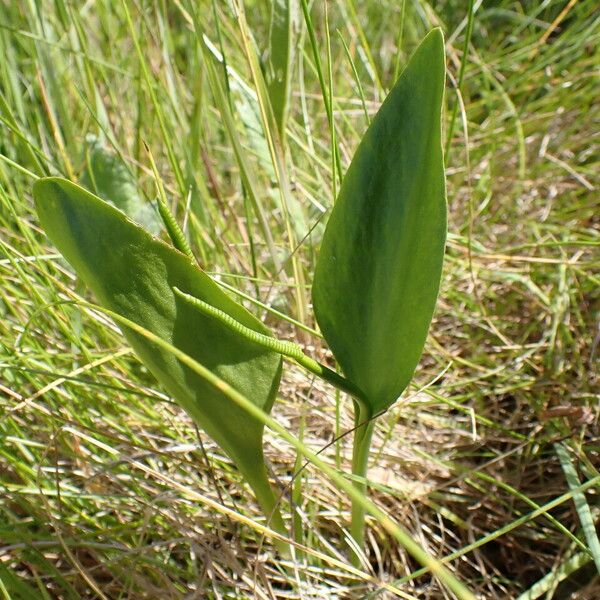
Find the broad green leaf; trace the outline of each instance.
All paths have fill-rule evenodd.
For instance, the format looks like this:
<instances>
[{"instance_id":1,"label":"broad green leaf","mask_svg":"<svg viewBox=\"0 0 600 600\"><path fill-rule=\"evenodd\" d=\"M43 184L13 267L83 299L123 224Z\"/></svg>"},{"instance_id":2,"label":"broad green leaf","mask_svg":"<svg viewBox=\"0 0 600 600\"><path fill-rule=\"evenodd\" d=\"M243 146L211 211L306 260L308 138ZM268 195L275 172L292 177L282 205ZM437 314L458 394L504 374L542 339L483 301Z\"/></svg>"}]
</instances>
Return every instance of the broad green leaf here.
<instances>
[{"instance_id":1,"label":"broad green leaf","mask_svg":"<svg viewBox=\"0 0 600 600\"><path fill-rule=\"evenodd\" d=\"M135 178L119 156L105 147L99 138L90 135L87 140L86 157L86 167L81 177L81 185L107 202L112 204L121 210L130 218L137 223L145 227L150 233L157 235L162 229L162 222L156 208L150 203L144 201L139 193Z\"/></svg>"},{"instance_id":2,"label":"broad green leaf","mask_svg":"<svg viewBox=\"0 0 600 600\"><path fill-rule=\"evenodd\" d=\"M444 45L441 30L435 29L426 36L371 123L352 160L326 228L314 277L313 302L317 320L325 338L346 376L363 391L372 414L390 406L408 385L422 352L438 294L446 235L446 207L444 169L441 141L441 113L445 75Z\"/></svg>"},{"instance_id":3,"label":"broad green leaf","mask_svg":"<svg viewBox=\"0 0 600 600\"><path fill-rule=\"evenodd\" d=\"M34 187L34 197L40 221L49 237L94 293L100 304L152 332L208 368L267 413L271 410L278 387L281 370L281 355L259 346L236 333L176 295L173 288L200 299L230 316L248 328L267 335L269 331L243 307L229 298L210 277L192 263L188 257L149 234L114 207L75 184L61 178L45 178L37 181ZM273 508L273 499L266 475L262 447L263 425L173 356L149 342L146 338L126 328L122 331L141 359L167 390L234 461L253 488L266 513Z\"/></svg>"},{"instance_id":4,"label":"broad green leaf","mask_svg":"<svg viewBox=\"0 0 600 600\"><path fill-rule=\"evenodd\" d=\"M280 135L283 140L288 112L291 84L293 59L296 41L300 24L300 14L298 0L271 0L270 42L266 73L266 77L270 99Z\"/></svg>"}]
</instances>

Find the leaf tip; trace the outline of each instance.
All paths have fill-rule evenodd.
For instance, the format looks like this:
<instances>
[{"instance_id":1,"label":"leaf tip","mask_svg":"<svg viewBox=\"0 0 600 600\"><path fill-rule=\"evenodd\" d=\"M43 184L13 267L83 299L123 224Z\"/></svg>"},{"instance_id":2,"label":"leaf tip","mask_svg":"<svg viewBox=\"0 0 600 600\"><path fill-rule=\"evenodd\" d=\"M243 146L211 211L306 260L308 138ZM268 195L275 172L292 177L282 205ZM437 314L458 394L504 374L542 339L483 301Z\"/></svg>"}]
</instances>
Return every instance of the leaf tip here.
<instances>
[{"instance_id":1,"label":"leaf tip","mask_svg":"<svg viewBox=\"0 0 600 600\"><path fill-rule=\"evenodd\" d=\"M422 42L423 45L430 44L439 48L443 50L445 41L443 32L441 27L435 27L427 33Z\"/></svg>"},{"instance_id":2,"label":"leaf tip","mask_svg":"<svg viewBox=\"0 0 600 600\"><path fill-rule=\"evenodd\" d=\"M438 57L445 70L445 42L443 33L441 27L436 27L429 32L425 37L422 43L422 47L431 47L431 50L434 56Z\"/></svg>"}]
</instances>

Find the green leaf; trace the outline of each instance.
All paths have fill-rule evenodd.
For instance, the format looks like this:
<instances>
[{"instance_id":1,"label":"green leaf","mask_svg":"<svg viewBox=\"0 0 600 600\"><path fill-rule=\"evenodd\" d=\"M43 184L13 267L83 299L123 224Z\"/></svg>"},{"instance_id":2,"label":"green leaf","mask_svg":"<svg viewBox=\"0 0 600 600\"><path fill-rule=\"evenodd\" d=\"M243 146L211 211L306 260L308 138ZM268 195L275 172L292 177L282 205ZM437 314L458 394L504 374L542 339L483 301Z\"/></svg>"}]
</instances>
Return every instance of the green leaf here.
<instances>
[{"instance_id":1,"label":"green leaf","mask_svg":"<svg viewBox=\"0 0 600 600\"><path fill-rule=\"evenodd\" d=\"M408 385L422 352L439 290L446 234L446 210L444 168L441 141L441 114L445 74L444 44L441 30L435 29L426 36L373 120L359 146L344 179L339 195L326 228L314 277L313 302L317 320L325 338L346 376L366 394L369 409L372 415L389 407Z\"/></svg>"},{"instance_id":2,"label":"green leaf","mask_svg":"<svg viewBox=\"0 0 600 600\"><path fill-rule=\"evenodd\" d=\"M52 241L91 289L102 305L160 337L209 369L267 413L271 410L277 392L281 371L281 358L279 354L259 346L232 331L219 321L205 314L173 292L174 287L211 305L252 330L269 335L268 329L242 306L228 297L210 277L192 263L189 258L151 235L112 206L75 184L61 178L45 178L37 181L34 187L34 196L40 222ZM266 475L262 446L263 423L249 415L228 397L175 358L139 334L124 327L123 333L140 358L166 389L233 460L253 488L264 511L269 514L275 504Z\"/></svg>"},{"instance_id":3,"label":"green leaf","mask_svg":"<svg viewBox=\"0 0 600 600\"><path fill-rule=\"evenodd\" d=\"M298 0L271 0L270 42L266 74L269 96L281 138L284 137L289 104L294 51L300 25L300 14Z\"/></svg>"},{"instance_id":4,"label":"green leaf","mask_svg":"<svg viewBox=\"0 0 600 600\"><path fill-rule=\"evenodd\" d=\"M105 148L100 139L95 136L89 136L87 140L86 157L86 167L81 177L81 185L107 202L112 204L121 210L134 221L143 226L154 235L159 234L162 229L162 222L155 207L142 199L138 191L136 180L120 157L115 153Z\"/></svg>"}]
</instances>

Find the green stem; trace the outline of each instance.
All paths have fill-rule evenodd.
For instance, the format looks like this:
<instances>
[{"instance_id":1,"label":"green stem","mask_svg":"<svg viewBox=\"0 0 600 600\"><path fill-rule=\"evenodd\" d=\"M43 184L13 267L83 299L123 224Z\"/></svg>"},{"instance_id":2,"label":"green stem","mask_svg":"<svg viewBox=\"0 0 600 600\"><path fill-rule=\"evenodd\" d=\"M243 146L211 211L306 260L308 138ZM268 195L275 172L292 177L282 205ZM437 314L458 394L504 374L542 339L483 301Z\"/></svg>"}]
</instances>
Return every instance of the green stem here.
<instances>
[{"instance_id":1,"label":"green stem","mask_svg":"<svg viewBox=\"0 0 600 600\"><path fill-rule=\"evenodd\" d=\"M352 461L353 485L364 497L367 492L367 471L372 437L375 423L369 411L362 404L355 403L355 420L356 428L354 434L354 441ZM364 550L365 544L365 509L364 505L353 500L351 515L351 534L359 550ZM353 551L352 561L355 567L360 567L360 555Z\"/></svg>"},{"instance_id":2,"label":"green stem","mask_svg":"<svg viewBox=\"0 0 600 600\"><path fill-rule=\"evenodd\" d=\"M362 407L364 395L359 388L338 373L315 360L302 353L303 354L291 357L299 364L322 379L324 379L336 388L352 396Z\"/></svg>"},{"instance_id":3,"label":"green stem","mask_svg":"<svg viewBox=\"0 0 600 600\"><path fill-rule=\"evenodd\" d=\"M300 508L302 504L303 496L303 492L302 488L303 484L303 467L304 459L301 453L297 451L294 467L294 471L297 475L294 477L292 491L292 501L291 505L292 511L292 527L294 539L297 544L303 544L304 534L302 520L300 513ZM302 409L299 429L298 437L302 442L304 438L305 424L305 413ZM300 562L306 557L300 548L296 548L296 560Z\"/></svg>"},{"instance_id":4,"label":"green stem","mask_svg":"<svg viewBox=\"0 0 600 600\"><path fill-rule=\"evenodd\" d=\"M276 532L283 536L288 537L289 534L281 514L278 504L278 494L269 483L265 468L258 478L254 469L246 470L238 462L238 465L242 474L251 487L254 493L259 505L267 519L267 526ZM283 540L275 539L273 541L277 549L282 556L286 557L290 556L290 545Z\"/></svg>"},{"instance_id":5,"label":"green stem","mask_svg":"<svg viewBox=\"0 0 600 600\"><path fill-rule=\"evenodd\" d=\"M473 30L474 16L474 0L469 0L467 22L467 28L465 36L463 51L456 88L457 96L460 96L468 57L468 51ZM445 151L444 153L446 164L448 164L451 145L454 129L459 107L459 97L454 104L451 118L449 123Z\"/></svg>"}]
</instances>

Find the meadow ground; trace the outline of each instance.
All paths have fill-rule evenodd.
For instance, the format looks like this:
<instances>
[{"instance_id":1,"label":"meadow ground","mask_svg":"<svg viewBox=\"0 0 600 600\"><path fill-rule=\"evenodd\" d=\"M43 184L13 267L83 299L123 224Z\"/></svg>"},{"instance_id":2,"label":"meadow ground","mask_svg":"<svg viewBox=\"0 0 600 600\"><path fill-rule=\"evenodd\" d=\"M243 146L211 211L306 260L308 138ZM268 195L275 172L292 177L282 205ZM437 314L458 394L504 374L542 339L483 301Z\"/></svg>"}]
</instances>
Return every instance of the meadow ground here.
<instances>
[{"instance_id":1,"label":"meadow ground","mask_svg":"<svg viewBox=\"0 0 600 600\"><path fill-rule=\"evenodd\" d=\"M145 199L156 196L147 147L155 158L169 198L202 266L219 280L312 328L310 285L324 223L336 192L335 147L345 170L368 122L418 41L433 25L443 27L448 57L445 127L450 224L442 291L424 355L409 391L378 421L369 471L370 496L482 599L600 599L598 384L596 369L600 351L598 161L600 16L594 0L460 2L316 0L298 32L282 172L267 149L273 134L261 119L262 96L254 67L268 60L269 1L195 3L187 0L103 0L95 2L0 0L0 599L147 598L450 598L450 594L372 519L368 521L366 561L357 571L348 562L349 501L323 473L309 465L292 481L302 460L286 442L267 431L266 449L273 476L284 491L283 510L300 549L295 561L279 558L257 528L264 521L253 498L223 454L164 393L132 353L116 326L77 299L93 299L41 231L30 193L36 177L56 173L77 181L85 167L92 134L127 163ZM330 463L346 473L350 454L351 402L287 363L274 417ZM332 360L321 338L251 303L247 305L283 337L299 340L310 355ZM207 74L206 60L216 66L225 93L219 95Z\"/></svg>"}]
</instances>

